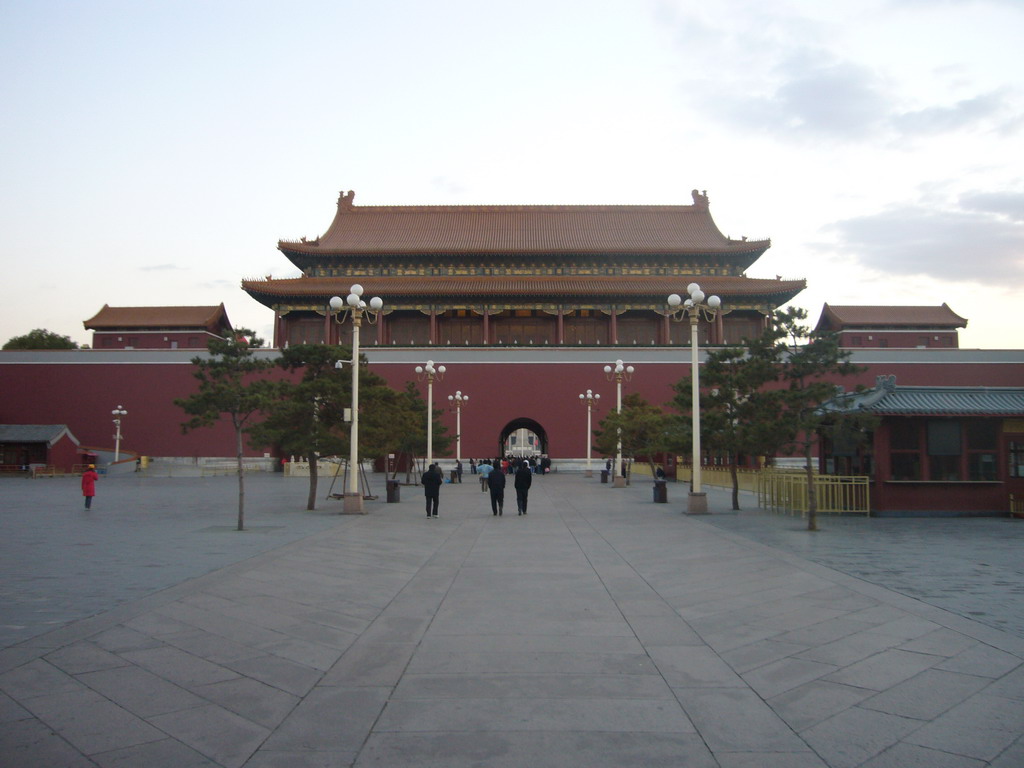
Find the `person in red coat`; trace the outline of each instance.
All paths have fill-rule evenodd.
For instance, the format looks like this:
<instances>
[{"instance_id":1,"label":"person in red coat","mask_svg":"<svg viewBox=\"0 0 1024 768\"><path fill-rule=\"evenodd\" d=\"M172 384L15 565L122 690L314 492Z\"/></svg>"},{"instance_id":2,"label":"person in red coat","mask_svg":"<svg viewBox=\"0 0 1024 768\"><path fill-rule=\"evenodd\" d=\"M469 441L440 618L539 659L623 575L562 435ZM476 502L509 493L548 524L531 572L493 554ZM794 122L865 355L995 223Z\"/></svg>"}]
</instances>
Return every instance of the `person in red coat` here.
<instances>
[{"instance_id":1,"label":"person in red coat","mask_svg":"<svg viewBox=\"0 0 1024 768\"><path fill-rule=\"evenodd\" d=\"M85 510L91 509L92 500L95 495L95 485L99 476L95 469L95 465L90 464L88 468L83 472L81 480L82 491L85 501Z\"/></svg>"}]
</instances>

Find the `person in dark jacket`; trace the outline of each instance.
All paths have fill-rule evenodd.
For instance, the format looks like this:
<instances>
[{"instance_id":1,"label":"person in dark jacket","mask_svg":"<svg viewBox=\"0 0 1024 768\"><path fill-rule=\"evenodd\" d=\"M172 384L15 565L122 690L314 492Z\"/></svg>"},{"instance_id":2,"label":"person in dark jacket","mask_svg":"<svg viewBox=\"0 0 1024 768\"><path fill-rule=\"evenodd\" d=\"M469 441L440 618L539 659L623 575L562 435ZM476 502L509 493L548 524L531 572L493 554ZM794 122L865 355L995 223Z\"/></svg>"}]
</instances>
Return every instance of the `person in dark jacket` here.
<instances>
[{"instance_id":1,"label":"person in dark jacket","mask_svg":"<svg viewBox=\"0 0 1024 768\"><path fill-rule=\"evenodd\" d=\"M531 486L533 474L528 463L524 459L515 473L514 486L516 490L517 504L519 515L523 515L527 514L527 506L529 490Z\"/></svg>"},{"instance_id":2,"label":"person in dark jacket","mask_svg":"<svg viewBox=\"0 0 1024 768\"><path fill-rule=\"evenodd\" d=\"M81 482L82 491L84 498L84 507L86 510L91 509L91 505L95 492L95 484L99 477L94 464L90 464L86 470L82 473Z\"/></svg>"},{"instance_id":3,"label":"person in dark jacket","mask_svg":"<svg viewBox=\"0 0 1024 768\"><path fill-rule=\"evenodd\" d=\"M506 484L505 473L496 468L487 475L487 482L490 493L491 506L493 514L499 516L503 514L503 510L504 492Z\"/></svg>"},{"instance_id":4,"label":"person in dark jacket","mask_svg":"<svg viewBox=\"0 0 1024 768\"><path fill-rule=\"evenodd\" d=\"M421 483L424 487L424 491L426 500L426 512L428 519L438 517L439 495L440 488L443 483L443 476L436 464L431 464L421 478Z\"/></svg>"}]
</instances>

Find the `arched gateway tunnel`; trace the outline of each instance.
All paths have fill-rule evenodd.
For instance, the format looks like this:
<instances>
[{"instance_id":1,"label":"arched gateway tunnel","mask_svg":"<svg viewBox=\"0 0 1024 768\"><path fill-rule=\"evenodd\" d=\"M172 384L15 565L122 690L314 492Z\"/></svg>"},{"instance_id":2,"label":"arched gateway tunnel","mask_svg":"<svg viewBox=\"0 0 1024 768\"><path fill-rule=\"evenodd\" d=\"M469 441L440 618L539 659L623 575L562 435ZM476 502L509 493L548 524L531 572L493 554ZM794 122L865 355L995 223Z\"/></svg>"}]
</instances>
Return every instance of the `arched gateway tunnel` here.
<instances>
[{"instance_id":1,"label":"arched gateway tunnel","mask_svg":"<svg viewBox=\"0 0 1024 768\"><path fill-rule=\"evenodd\" d=\"M500 450L506 453L529 456L539 454L549 454L547 432L538 422L529 418L521 417L512 420L503 428L498 444Z\"/></svg>"}]
</instances>

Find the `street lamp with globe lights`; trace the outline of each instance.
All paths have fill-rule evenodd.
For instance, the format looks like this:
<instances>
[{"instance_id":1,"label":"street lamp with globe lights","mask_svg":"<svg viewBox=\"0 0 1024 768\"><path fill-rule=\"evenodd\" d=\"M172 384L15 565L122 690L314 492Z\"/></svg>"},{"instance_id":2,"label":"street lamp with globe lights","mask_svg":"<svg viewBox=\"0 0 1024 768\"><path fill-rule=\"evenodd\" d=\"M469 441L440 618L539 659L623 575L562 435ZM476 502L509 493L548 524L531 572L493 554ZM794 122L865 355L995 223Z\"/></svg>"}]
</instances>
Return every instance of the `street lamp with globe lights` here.
<instances>
[{"instance_id":1,"label":"street lamp with globe lights","mask_svg":"<svg viewBox=\"0 0 1024 768\"><path fill-rule=\"evenodd\" d=\"M617 401L616 412L621 416L622 404L622 381L630 381L635 369L632 365L625 365L620 358L612 365L603 366L607 380L616 382L617 392ZM616 452L616 464L614 470L614 476L613 488L625 488L625 478L622 474L622 453L621 428L619 428Z\"/></svg>"},{"instance_id":2,"label":"street lamp with globe lights","mask_svg":"<svg viewBox=\"0 0 1024 768\"><path fill-rule=\"evenodd\" d=\"M119 404L111 413L114 417L113 422L116 428L115 435L115 450L114 463L119 462L119 456L120 442L122 437L121 426L122 417L127 415L127 411L123 409L123 406Z\"/></svg>"},{"instance_id":3,"label":"street lamp with globe lights","mask_svg":"<svg viewBox=\"0 0 1024 768\"><path fill-rule=\"evenodd\" d=\"M593 436L592 435L592 411L596 409L601 395L589 389L579 395L580 403L586 406L587 410L587 430L586 434L587 450L587 462L586 466L585 477L589 478L593 476L591 464L591 456Z\"/></svg>"},{"instance_id":4,"label":"street lamp with globe lights","mask_svg":"<svg viewBox=\"0 0 1024 768\"><path fill-rule=\"evenodd\" d=\"M433 421L432 404L432 393L433 383L435 379L438 381L442 381L447 368L443 365L435 365L432 360L427 360L424 365L415 367L415 372L420 380L426 380L428 384L427 411L427 466L433 463L432 456L432 435L433 431L432 426Z\"/></svg>"},{"instance_id":5,"label":"street lamp with globe lights","mask_svg":"<svg viewBox=\"0 0 1024 768\"><path fill-rule=\"evenodd\" d=\"M335 321L340 324L344 322L347 316L351 318L352 326L352 391L349 478L343 504L343 512L351 514L359 514L363 512L363 497L359 487L358 418L359 408L359 336L361 323L364 317L368 323L373 324L378 318L383 306L383 300L378 297L372 298L368 304L362 299L363 287L358 284L353 284L346 299L336 296L332 297L329 302L330 309L334 314ZM346 362L340 360L335 363L336 369L341 369ZM311 457L314 461L318 457Z\"/></svg>"},{"instance_id":6,"label":"street lamp with globe lights","mask_svg":"<svg viewBox=\"0 0 1024 768\"><path fill-rule=\"evenodd\" d=\"M468 395L463 395L458 389L455 394L448 396L450 407L456 411L457 421L456 430L457 462L461 462L461 410L463 406L468 404Z\"/></svg>"},{"instance_id":7,"label":"street lamp with globe lights","mask_svg":"<svg viewBox=\"0 0 1024 768\"><path fill-rule=\"evenodd\" d=\"M698 323L702 316L710 323L721 310L721 300L716 294L706 298L698 283L692 283L687 286L688 298L684 300L680 295L674 293L668 296L669 315L675 322L682 322L689 318L691 334L692 459L692 487L689 497L688 511L693 514L702 514L707 512L707 503L706 494L702 492L701 477L699 374Z\"/></svg>"}]
</instances>

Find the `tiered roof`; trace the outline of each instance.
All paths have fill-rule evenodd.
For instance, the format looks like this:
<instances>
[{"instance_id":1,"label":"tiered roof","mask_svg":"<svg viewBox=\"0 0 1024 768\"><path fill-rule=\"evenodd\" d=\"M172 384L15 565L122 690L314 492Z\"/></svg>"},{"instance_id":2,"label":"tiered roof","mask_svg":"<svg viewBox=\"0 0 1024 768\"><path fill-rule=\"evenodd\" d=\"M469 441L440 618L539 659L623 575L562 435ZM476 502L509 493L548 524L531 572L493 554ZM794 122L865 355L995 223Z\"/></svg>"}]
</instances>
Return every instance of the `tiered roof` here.
<instances>
[{"instance_id":1,"label":"tiered roof","mask_svg":"<svg viewBox=\"0 0 1024 768\"><path fill-rule=\"evenodd\" d=\"M504 205L482 206L354 206L354 192L340 196L335 219L324 235L313 240L279 241L279 248L301 268L321 258L351 255L608 255L732 255L755 261L770 245L770 240L735 240L725 237L711 219L707 196L693 190L694 205Z\"/></svg>"},{"instance_id":2,"label":"tiered roof","mask_svg":"<svg viewBox=\"0 0 1024 768\"><path fill-rule=\"evenodd\" d=\"M770 240L737 240L724 236L711 218L707 194L692 191L693 205L502 205L480 206L354 206L354 192L340 195L336 216L325 234L312 240L279 241L278 248L305 273L300 278L242 280L242 288L264 305L303 303L323 304L328 297L342 293L357 279L368 295L382 294L391 302L415 303L460 300L464 303L494 299L552 301L627 299L663 304L667 293L680 292L695 277L707 291L730 297L744 297L752 304L784 304L806 287L805 280L749 279L739 275L770 247ZM473 267L497 260L506 274L481 274ZM562 271L604 272L606 266L627 274L557 274ZM449 271L445 274L416 274L415 261L422 262L425 271ZM687 276L657 274L673 267ZM318 276L335 267L340 269L330 277Z\"/></svg>"}]
</instances>

